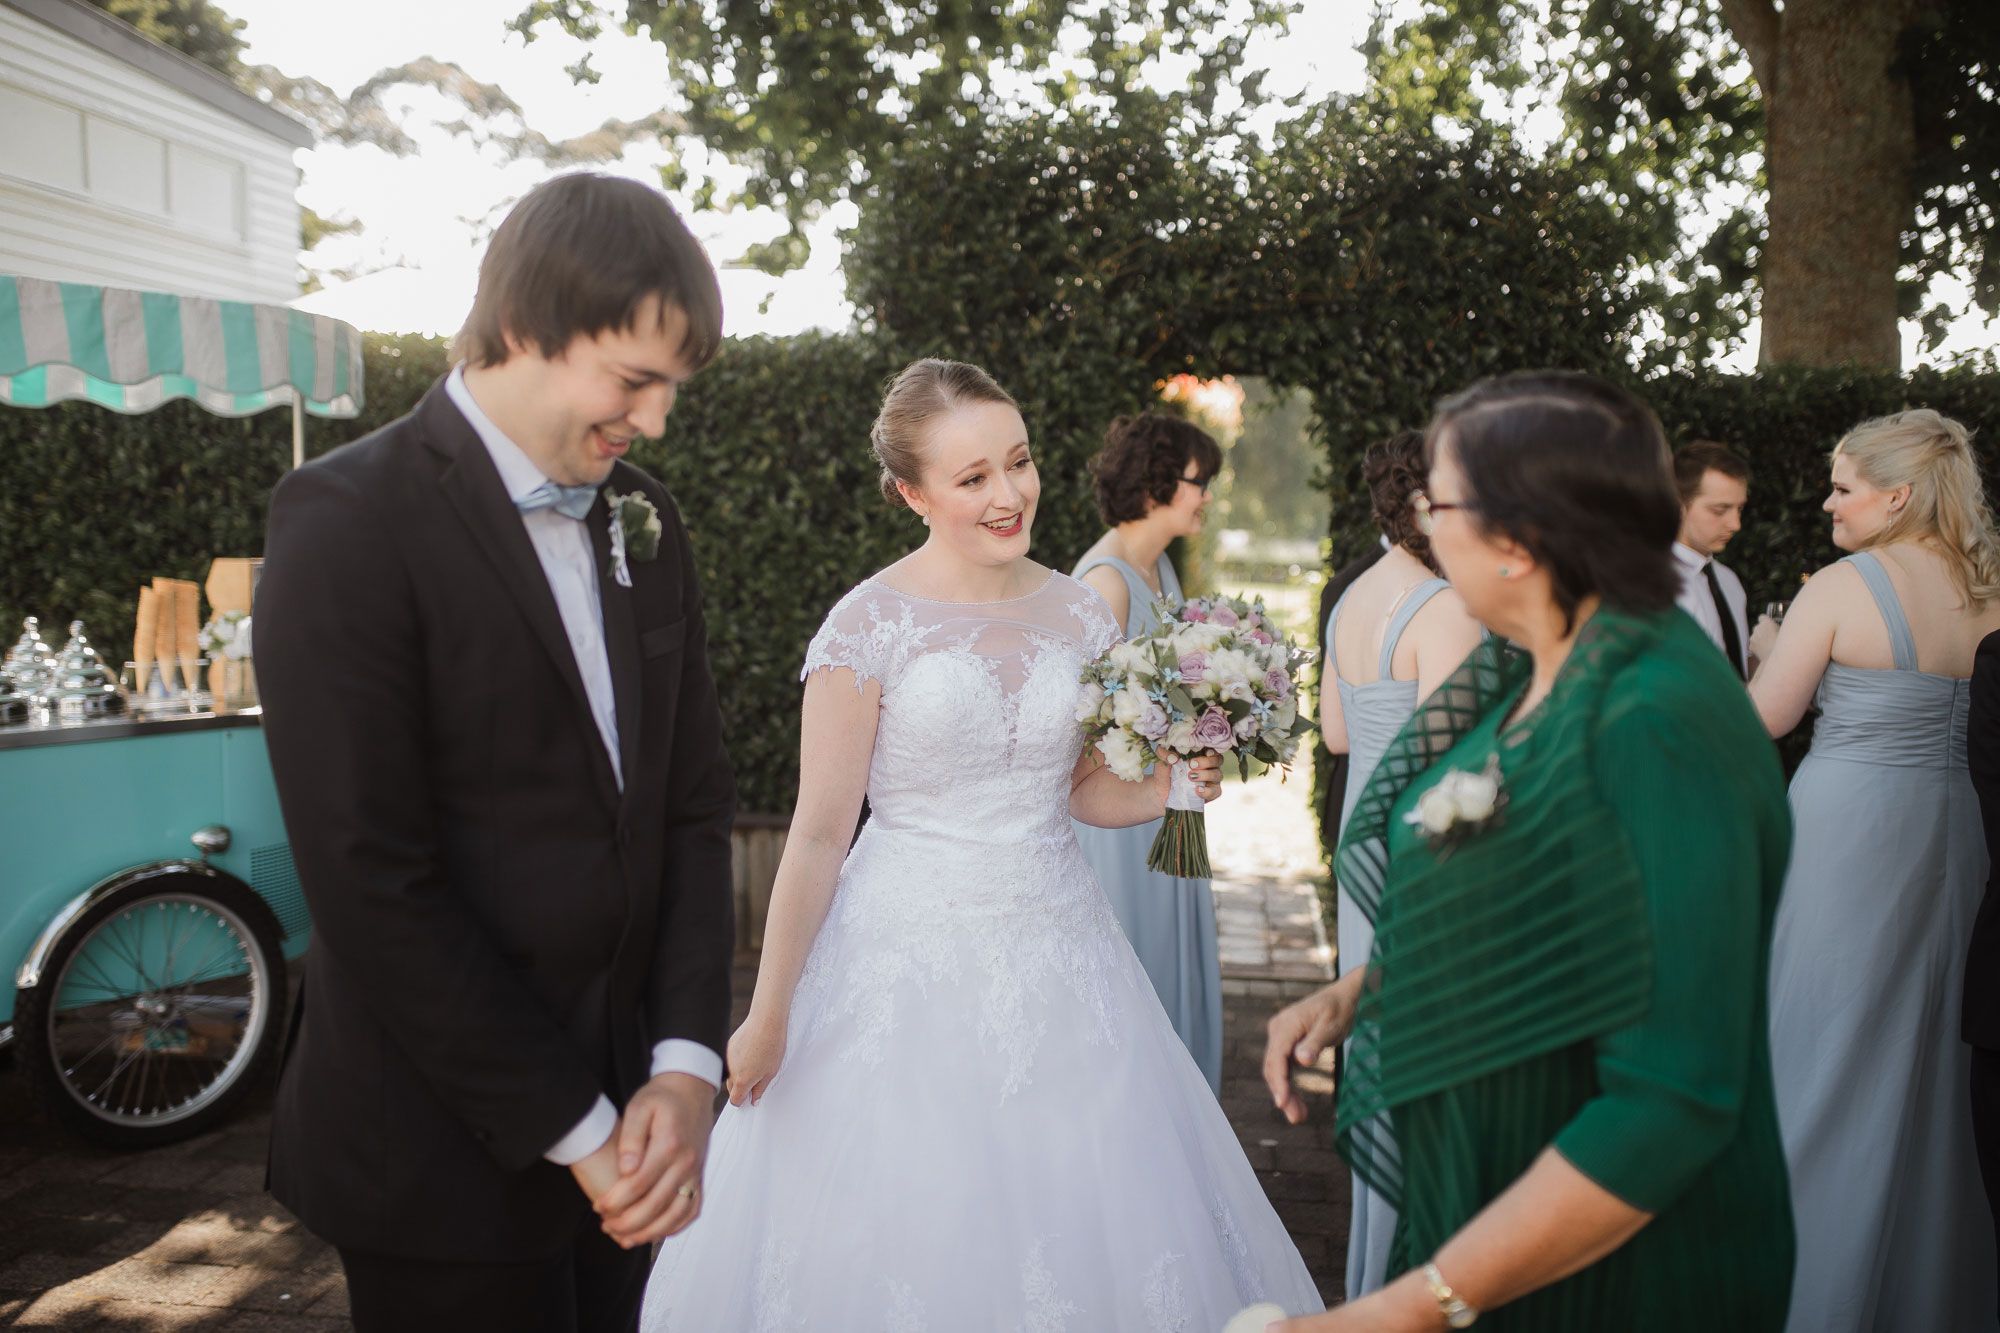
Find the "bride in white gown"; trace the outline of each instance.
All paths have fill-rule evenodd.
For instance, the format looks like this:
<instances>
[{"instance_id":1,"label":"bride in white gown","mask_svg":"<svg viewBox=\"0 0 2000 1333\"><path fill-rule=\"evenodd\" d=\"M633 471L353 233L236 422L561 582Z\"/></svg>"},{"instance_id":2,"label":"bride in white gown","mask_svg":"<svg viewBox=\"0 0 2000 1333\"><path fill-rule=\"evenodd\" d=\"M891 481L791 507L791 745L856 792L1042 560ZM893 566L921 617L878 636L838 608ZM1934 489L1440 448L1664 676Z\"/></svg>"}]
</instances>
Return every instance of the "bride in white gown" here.
<instances>
[{"instance_id":1,"label":"bride in white gown","mask_svg":"<svg viewBox=\"0 0 2000 1333\"><path fill-rule=\"evenodd\" d=\"M699 1219L661 1247L641 1321L647 1333L1023 1330L1027 1333L1212 1333L1245 1304L1269 1300L1298 1315L1323 1305L1208 1086L1177 1037L1079 850L1069 819L1120 827L1160 816L1165 779L1129 784L1089 762L1074 715L1080 669L1120 637L1096 592L1025 557L1039 488L1019 411L983 371L929 360L908 367L891 388L874 433L886 490L926 516L927 544L850 592L832 611L807 652L800 797L772 901L751 1013L729 1043L730 1099L710 1139ZM1194 769L1205 796L1217 794L1214 760ZM849 850L865 792L871 819Z\"/></svg>"}]
</instances>

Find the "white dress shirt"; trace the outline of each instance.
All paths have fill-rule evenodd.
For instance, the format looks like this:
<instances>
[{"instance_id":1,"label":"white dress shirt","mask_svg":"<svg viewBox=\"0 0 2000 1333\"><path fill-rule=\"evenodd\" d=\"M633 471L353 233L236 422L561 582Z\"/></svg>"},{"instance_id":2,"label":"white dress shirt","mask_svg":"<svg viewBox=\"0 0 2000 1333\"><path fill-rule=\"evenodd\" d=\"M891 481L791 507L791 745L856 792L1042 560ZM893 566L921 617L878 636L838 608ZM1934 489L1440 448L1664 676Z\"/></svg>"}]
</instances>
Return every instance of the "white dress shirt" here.
<instances>
[{"instance_id":1,"label":"white dress shirt","mask_svg":"<svg viewBox=\"0 0 2000 1333\"><path fill-rule=\"evenodd\" d=\"M1677 541L1672 546L1681 577L1681 589L1677 602L1725 653L1722 625L1705 572L1711 564L1737 630L1739 647L1747 670L1749 663L1749 632L1747 620L1747 595L1739 578L1729 568Z\"/></svg>"},{"instance_id":2,"label":"white dress shirt","mask_svg":"<svg viewBox=\"0 0 2000 1333\"><path fill-rule=\"evenodd\" d=\"M596 727L622 791L623 783L613 687L604 636L598 574L587 526L549 507L519 515L553 593L584 686ZM445 383L446 392L485 445L510 499L517 502L549 480L527 454L498 428L477 404L464 382L462 367L454 367ZM718 1087L724 1070L721 1054L685 1037L659 1041L652 1050L651 1073L683 1072ZM544 1156L558 1165L571 1165L602 1146L616 1129L618 1113L602 1093L589 1113Z\"/></svg>"}]
</instances>

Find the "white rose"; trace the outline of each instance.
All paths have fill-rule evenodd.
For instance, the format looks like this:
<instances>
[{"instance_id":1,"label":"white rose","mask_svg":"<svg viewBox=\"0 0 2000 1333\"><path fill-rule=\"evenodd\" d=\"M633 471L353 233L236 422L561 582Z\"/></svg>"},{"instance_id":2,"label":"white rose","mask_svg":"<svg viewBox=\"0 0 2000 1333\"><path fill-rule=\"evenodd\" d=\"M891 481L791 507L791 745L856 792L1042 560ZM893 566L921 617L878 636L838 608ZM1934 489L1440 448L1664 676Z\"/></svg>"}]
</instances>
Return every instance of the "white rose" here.
<instances>
[{"instance_id":1,"label":"white rose","mask_svg":"<svg viewBox=\"0 0 2000 1333\"><path fill-rule=\"evenodd\" d=\"M1075 711L1076 720L1080 723L1088 723L1095 719L1104 699L1104 690L1094 682L1087 682L1081 688Z\"/></svg>"},{"instance_id":2,"label":"white rose","mask_svg":"<svg viewBox=\"0 0 2000 1333\"><path fill-rule=\"evenodd\" d=\"M1126 781L1139 782L1144 776L1144 755L1127 732L1114 730L1098 740L1097 747L1107 764L1117 776Z\"/></svg>"},{"instance_id":3,"label":"white rose","mask_svg":"<svg viewBox=\"0 0 2000 1333\"><path fill-rule=\"evenodd\" d=\"M1211 623L1201 623L1187 625L1187 647L1197 648L1204 652L1208 652L1218 648L1233 632ZM1187 648L1182 648L1183 656Z\"/></svg>"},{"instance_id":4,"label":"white rose","mask_svg":"<svg viewBox=\"0 0 2000 1333\"><path fill-rule=\"evenodd\" d=\"M1193 747L1194 721L1190 718L1184 718L1171 725L1161 743L1163 747L1182 754L1190 752Z\"/></svg>"},{"instance_id":5,"label":"white rose","mask_svg":"<svg viewBox=\"0 0 2000 1333\"><path fill-rule=\"evenodd\" d=\"M1441 784L1427 791L1418 799L1415 812L1416 820L1428 835L1441 836L1449 831L1458 816L1457 803L1451 794Z\"/></svg>"},{"instance_id":6,"label":"white rose","mask_svg":"<svg viewBox=\"0 0 2000 1333\"><path fill-rule=\"evenodd\" d=\"M1289 696L1274 707L1270 725L1271 730L1288 732L1297 718L1296 696Z\"/></svg>"},{"instance_id":7,"label":"white rose","mask_svg":"<svg viewBox=\"0 0 2000 1333\"><path fill-rule=\"evenodd\" d=\"M1255 691L1246 677L1231 675L1219 682L1219 691L1222 698L1247 702L1254 702L1256 698Z\"/></svg>"},{"instance_id":8,"label":"white rose","mask_svg":"<svg viewBox=\"0 0 2000 1333\"><path fill-rule=\"evenodd\" d=\"M1114 646L1108 654L1111 663L1126 677L1151 678L1158 673L1148 651L1134 642L1128 641Z\"/></svg>"},{"instance_id":9,"label":"white rose","mask_svg":"<svg viewBox=\"0 0 2000 1333\"><path fill-rule=\"evenodd\" d=\"M1114 697L1112 720L1121 726L1128 727L1136 723L1146 701L1145 695L1130 686L1117 692Z\"/></svg>"},{"instance_id":10,"label":"white rose","mask_svg":"<svg viewBox=\"0 0 2000 1333\"><path fill-rule=\"evenodd\" d=\"M1450 796L1459 818L1467 822L1478 822L1491 818L1496 808L1499 791L1498 776L1489 770L1478 773L1453 773L1453 777L1458 779Z\"/></svg>"}]
</instances>

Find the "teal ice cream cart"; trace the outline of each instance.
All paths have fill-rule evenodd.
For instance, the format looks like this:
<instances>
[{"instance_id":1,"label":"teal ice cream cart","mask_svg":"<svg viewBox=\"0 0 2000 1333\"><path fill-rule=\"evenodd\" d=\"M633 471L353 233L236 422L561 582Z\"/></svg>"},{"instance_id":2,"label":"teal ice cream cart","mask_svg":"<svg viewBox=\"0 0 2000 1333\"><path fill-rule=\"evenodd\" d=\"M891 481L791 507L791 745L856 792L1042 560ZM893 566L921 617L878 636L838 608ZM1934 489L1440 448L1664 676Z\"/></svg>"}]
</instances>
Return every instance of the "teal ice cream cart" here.
<instances>
[{"instance_id":1,"label":"teal ice cream cart","mask_svg":"<svg viewBox=\"0 0 2000 1333\"><path fill-rule=\"evenodd\" d=\"M305 952L311 927L289 855L258 715L252 713L0 728L0 956L14 965L14 988L0 991L0 1026L11 1031L21 1072L50 1113L99 1141L137 1147L192 1135L222 1119L275 1057L282 1038L287 962Z\"/></svg>"},{"instance_id":2,"label":"teal ice cream cart","mask_svg":"<svg viewBox=\"0 0 2000 1333\"><path fill-rule=\"evenodd\" d=\"M191 1136L226 1116L277 1057L283 1038L288 963L306 952L311 928L289 852L257 710L70 719L45 706L22 719L0 716L0 962L13 986L0 985L0 1040L49 1112L97 1141L142 1147ZM292 309L0 275L0 408L39 408L69 398L132 414L184 397L225 416L291 407L295 464L302 457L304 416L353 417L362 403L360 334L346 324Z\"/></svg>"}]
</instances>

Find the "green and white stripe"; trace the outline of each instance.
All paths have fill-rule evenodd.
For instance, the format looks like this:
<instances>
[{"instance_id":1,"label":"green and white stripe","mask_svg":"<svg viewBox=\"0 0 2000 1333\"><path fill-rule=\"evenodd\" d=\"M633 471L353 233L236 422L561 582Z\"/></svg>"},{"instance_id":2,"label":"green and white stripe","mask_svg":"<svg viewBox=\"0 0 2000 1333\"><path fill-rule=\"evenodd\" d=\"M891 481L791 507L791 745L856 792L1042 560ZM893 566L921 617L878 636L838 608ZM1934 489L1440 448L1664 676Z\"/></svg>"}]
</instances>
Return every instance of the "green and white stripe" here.
<instances>
[{"instance_id":1,"label":"green and white stripe","mask_svg":"<svg viewBox=\"0 0 2000 1333\"><path fill-rule=\"evenodd\" d=\"M302 399L305 411L321 417L352 418L363 408L361 333L348 324L290 308L0 275L0 404L34 408L79 398L122 413L144 413L176 398L192 398L209 411L226 416L245 416Z\"/></svg>"}]
</instances>

